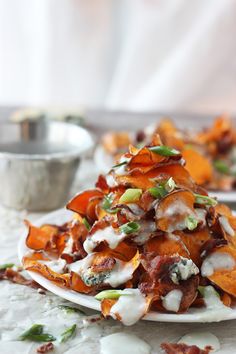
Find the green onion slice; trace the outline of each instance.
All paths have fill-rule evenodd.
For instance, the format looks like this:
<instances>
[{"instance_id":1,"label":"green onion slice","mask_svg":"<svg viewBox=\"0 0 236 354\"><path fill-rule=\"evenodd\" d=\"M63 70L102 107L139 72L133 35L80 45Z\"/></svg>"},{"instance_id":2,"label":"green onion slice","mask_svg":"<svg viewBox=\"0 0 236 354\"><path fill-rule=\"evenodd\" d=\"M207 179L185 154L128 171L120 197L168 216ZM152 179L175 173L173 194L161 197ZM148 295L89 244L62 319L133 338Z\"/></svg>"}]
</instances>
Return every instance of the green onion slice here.
<instances>
[{"instance_id":1,"label":"green onion slice","mask_svg":"<svg viewBox=\"0 0 236 354\"><path fill-rule=\"evenodd\" d=\"M125 165L129 162L128 161L124 161L122 162L117 164L111 167L113 168L117 168L121 166Z\"/></svg>"},{"instance_id":2,"label":"green onion slice","mask_svg":"<svg viewBox=\"0 0 236 354\"><path fill-rule=\"evenodd\" d=\"M155 198L160 198L164 197L167 193L167 192L164 187L165 186L160 186L162 185L155 187L153 187L148 189L149 193Z\"/></svg>"},{"instance_id":3,"label":"green onion slice","mask_svg":"<svg viewBox=\"0 0 236 354\"><path fill-rule=\"evenodd\" d=\"M149 150L153 152L162 156L176 156L180 154L181 153L177 150L164 145L159 145L161 146L154 146L149 148Z\"/></svg>"},{"instance_id":4,"label":"green onion slice","mask_svg":"<svg viewBox=\"0 0 236 354\"><path fill-rule=\"evenodd\" d=\"M205 205L216 206L217 204L217 200L215 200L215 199L208 196L206 196L198 194L194 194L195 198L195 203Z\"/></svg>"},{"instance_id":5,"label":"green onion slice","mask_svg":"<svg viewBox=\"0 0 236 354\"><path fill-rule=\"evenodd\" d=\"M109 194L104 196L102 204L102 209L106 211L111 214L114 214L118 212L119 208L116 208L112 209L113 195L113 193L111 193Z\"/></svg>"},{"instance_id":6,"label":"green onion slice","mask_svg":"<svg viewBox=\"0 0 236 354\"><path fill-rule=\"evenodd\" d=\"M230 170L226 163L224 161L220 160L215 160L213 164L216 170L219 172L223 174L230 174Z\"/></svg>"},{"instance_id":7,"label":"green onion slice","mask_svg":"<svg viewBox=\"0 0 236 354\"><path fill-rule=\"evenodd\" d=\"M82 310L78 308L65 305L59 305L58 308L64 311L69 314L72 313L80 313L84 315L85 315L85 312Z\"/></svg>"},{"instance_id":8,"label":"green onion slice","mask_svg":"<svg viewBox=\"0 0 236 354\"><path fill-rule=\"evenodd\" d=\"M23 341L26 340L31 340L37 342L44 342L55 341L56 339L55 337L50 334L46 333L43 333L43 325L39 324L35 324L26 331L19 337L19 340Z\"/></svg>"},{"instance_id":9,"label":"green onion slice","mask_svg":"<svg viewBox=\"0 0 236 354\"><path fill-rule=\"evenodd\" d=\"M128 222L128 223L121 225L119 229L121 233L127 234L131 234L136 232L140 229L140 225L138 223L134 222Z\"/></svg>"},{"instance_id":10,"label":"green onion slice","mask_svg":"<svg viewBox=\"0 0 236 354\"><path fill-rule=\"evenodd\" d=\"M171 177L170 177L165 184L165 188L168 193L172 192L176 187L176 185L174 179Z\"/></svg>"},{"instance_id":11,"label":"green onion slice","mask_svg":"<svg viewBox=\"0 0 236 354\"><path fill-rule=\"evenodd\" d=\"M8 263L0 265L0 270L4 270L8 268L11 268L15 266L15 264L11 263Z\"/></svg>"},{"instance_id":12,"label":"green onion slice","mask_svg":"<svg viewBox=\"0 0 236 354\"><path fill-rule=\"evenodd\" d=\"M186 217L185 222L187 229L191 231L195 229L196 228L198 224L198 220L192 216L190 216L190 215Z\"/></svg>"},{"instance_id":13,"label":"green onion slice","mask_svg":"<svg viewBox=\"0 0 236 354\"><path fill-rule=\"evenodd\" d=\"M82 221L88 231L92 228L91 227L86 218L82 218L84 219Z\"/></svg>"},{"instance_id":14,"label":"green onion slice","mask_svg":"<svg viewBox=\"0 0 236 354\"><path fill-rule=\"evenodd\" d=\"M142 194L142 189L128 188L120 198L119 201L119 203L128 203L137 202L140 198Z\"/></svg>"},{"instance_id":15,"label":"green onion slice","mask_svg":"<svg viewBox=\"0 0 236 354\"><path fill-rule=\"evenodd\" d=\"M100 301L104 299L117 299L121 296L128 296L132 295L132 293L125 290L106 290L99 292L95 297L96 299Z\"/></svg>"},{"instance_id":16,"label":"green onion slice","mask_svg":"<svg viewBox=\"0 0 236 354\"><path fill-rule=\"evenodd\" d=\"M210 297L211 295L216 296L219 298L220 298L220 296L218 292L212 287L214 286L198 286L198 290L200 294L204 297Z\"/></svg>"},{"instance_id":17,"label":"green onion slice","mask_svg":"<svg viewBox=\"0 0 236 354\"><path fill-rule=\"evenodd\" d=\"M61 335L60 341L61 343L65 342L74 336L76 329L76 324L73 325L64 331Z\"/></svg>"}]
</instances>

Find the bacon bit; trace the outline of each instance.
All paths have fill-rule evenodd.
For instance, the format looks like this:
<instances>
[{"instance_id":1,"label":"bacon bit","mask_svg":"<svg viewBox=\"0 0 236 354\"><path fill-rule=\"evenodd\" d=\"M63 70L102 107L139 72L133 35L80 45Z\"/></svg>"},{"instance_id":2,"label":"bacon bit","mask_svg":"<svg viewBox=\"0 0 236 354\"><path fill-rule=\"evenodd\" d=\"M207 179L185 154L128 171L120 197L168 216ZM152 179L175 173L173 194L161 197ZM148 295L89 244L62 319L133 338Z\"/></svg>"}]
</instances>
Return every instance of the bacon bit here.
<instances>
[{"instance_id":1,"label":"bacon bit","mask_svg":"<svg viewBox=\"0 0 236 354\"><path fill-rule=\"evenodd\" d=\"M95 185L96 187L97 188L104 192L105 193L107 193L109 191L109 187L107 183L106 179L104 175L99 175L98 179Z\"/></svg>"},{"instance_id":2,"label":"bacon bit","mask_svg":"<svg viewBox=\"0 0 236 354\"><path fill-rule=\"evenodd\" d=\"M37 349L37 353L42 353L40 354L48 353L50 351L54 350L54 346L52 342L48 342L50 343L44 344L38 348Z\"/></svg>"},{"instance_id":3,"label":"bacon bit","mask_svg":"<svg viewBox=\"0 0 236 354\"><path fill-rule=\"evenodd\" d=\"M193 346L189 346L185 344L179 343L181 344L173 343L163 343L162 342L161 347L165 352L167 354L208 354L212 349L212 347L208 346L203 350L198 347L194 345Z\"/></svg>"},{"instance_id":4,"label":"bacon bit","mask_svg":"<svg viewBox=\"0 0 236 354\"><path fill-rule=\"evenodd\" d=\"M222 246L227 244L227 241L224 239L208 239L203 245L200 250L200 254L202 258L204 258L210 254L214 249Z\"/></svg>"},{"instance_id":5,"label":"bacon bit","mask_svg":"<svg viewBox=\"0 0 236 354\"><path fill-rule=\"evenodd\" d=\"M115 259L111 257L107 257L107 258L102 259L101 263L93 265L92 266L91 268L92 272L98 273L100 272L109 271L113 269L116 263L116 261Z\"/></svg>"},{"instance_id":6,"label":"bacon bit","mask_svg":"<svg viewBox=\"0 0 236 354\"><path fill-rule=\"evenodd\" d=\"M31 287L37 289L41 286L33 280L29 280L27 279L18 272L20 271L14 271L12 268L8 268L1 272L0 273L0 280L7 280L14 283Z\"/></svg>"}]
</instances>

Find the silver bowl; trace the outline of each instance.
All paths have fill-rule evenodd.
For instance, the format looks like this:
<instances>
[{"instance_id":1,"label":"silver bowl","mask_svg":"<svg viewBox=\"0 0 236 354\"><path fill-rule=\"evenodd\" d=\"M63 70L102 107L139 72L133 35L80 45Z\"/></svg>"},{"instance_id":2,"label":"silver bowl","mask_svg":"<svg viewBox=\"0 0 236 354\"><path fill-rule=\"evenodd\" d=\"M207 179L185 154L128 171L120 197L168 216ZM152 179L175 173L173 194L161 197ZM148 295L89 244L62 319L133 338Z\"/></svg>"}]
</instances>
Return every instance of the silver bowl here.
<instances>
[{"instance_id":1,"label":"silver bowl","mask_svg":"<svg viewBox=\"0 0 236 354\"><path fill-rule=\"evenodd\" d=\"M43 211L55 209L64 205L69 195L71 187L73 181L82 156L87 151L93 147L93 141L88 131L82 128L72 124L58 122L32 121L26 121L18 124L6 123L0 123L0 201L3 205L17 209L26 209L30 211Z\"/></svg>"}]
</instances>

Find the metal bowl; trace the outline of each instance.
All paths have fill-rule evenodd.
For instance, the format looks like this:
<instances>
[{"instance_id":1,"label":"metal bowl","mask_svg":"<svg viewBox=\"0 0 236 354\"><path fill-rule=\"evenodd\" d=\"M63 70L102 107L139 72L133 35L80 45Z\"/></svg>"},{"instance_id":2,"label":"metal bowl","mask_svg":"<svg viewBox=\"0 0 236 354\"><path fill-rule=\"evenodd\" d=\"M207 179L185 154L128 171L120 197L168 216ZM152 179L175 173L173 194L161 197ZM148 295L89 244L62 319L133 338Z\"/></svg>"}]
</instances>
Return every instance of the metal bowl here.
<instances>
[{"instance_id":1,"label":"metal bowl","mask_svg":"<svg viewBox=\"0 0 236 354\"><path fill-rule=\"evenodd\" d=\"M88 131L82 128L72 124L57 122L31 121L26 121L18 124L4 123L0 124L0 201L3 205L17 209L26 209L32 211L43 211L55 209L64 205L69 195L71 186L81 159L82 155L93 146L93 141Z\"/></svg>"}]
</instances>

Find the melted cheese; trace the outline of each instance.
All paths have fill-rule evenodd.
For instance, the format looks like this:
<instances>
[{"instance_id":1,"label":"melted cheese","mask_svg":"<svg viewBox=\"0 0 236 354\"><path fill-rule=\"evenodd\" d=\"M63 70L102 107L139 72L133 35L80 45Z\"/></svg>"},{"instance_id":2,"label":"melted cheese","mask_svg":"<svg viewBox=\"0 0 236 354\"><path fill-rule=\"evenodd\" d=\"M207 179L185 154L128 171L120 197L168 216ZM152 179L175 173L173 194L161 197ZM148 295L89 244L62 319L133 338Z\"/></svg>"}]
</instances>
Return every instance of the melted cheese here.
<instances>
[{"instance_id":1,"label":"melted cheese","mask_svg":"<svg viewBox=\"0 0 236 354\"><path fill-rule=\"evenodd\" d=\"M145 298L142 294L139 289L126 289L128 295L120 296L118 300L112 307L110 311L110 315L115 319L120 319L123 324L128 325L126 326L132 325L138 321L139 319L143 317L146 312L146 307L147 307Z\"/></svg>"},{"instance_id":2,"label":"melted cheese","mask_svg":"<svg viewBox=\"0 0 236 354\"><path fill-rule=\"evenodd\" d=\"M220 349L220 344L218 339L216 336L209 332L193 332L183 336L179 341L178 343L183 343L190 346L194 345L198 347L203 350L208 346L212 347L213 351L210 352L212 352L216 351Z\"/></svg>"},{"instance_id":3,"label":"melted cheese","mask_svg":"<svg viewBox=\"0 0 236 354\"><path fill-rule=\"evenodd\" d=\"M235 266L235 261L233 257L229 254L225 253L216 252L211 254L203 261L201 269L201 274L206 277L211 276L215 271L220 269L225 270L232 270Z\"/></svg>"},{"instance_id":4,"label":"melted cheese","mask_svg":"<svg viewBox=\"0 0 236 354\"><path fill-rule=\"evenodd\" d=\"M92 236L87 237L83 244L84 249L88 254L93 252L94 248L96 248L100 243L105 241L108 245L110 249L115 249L118 245L126 236L125 234L120 234L115 232L112 226L109 226L104 229L96 231Z\"/></svg>"},{"instance_id":5,"label":"melted cheese","mask_svg":"<svg viewBox=\"0 0 236 354\"><path fill-rule=\"evenodd\" d=\"M225 216L220 216L219 219L219 221L222 227L226 233L233 237L235 234L235 232L231 226L228 220Z\"/></svg>"},{"instance_id":6,"label":"melted cheese","mask_svg":"<svg viewBox=\"0 0 236 354\"><path fill-rule=\"evenodd\" d=\"M167 311L178 312L180 307L181 302L183 295L182 291L178 290L179 289L175 289L171 291L166 295L166 296L162 298L162 304L163 306Z\"/></svg>"},{"instance_id":7,"label":"melted cheese","mask_svg":"<svg viewBox=\"0 0 236 354\"><path fill-rule=\"evenodd\" d=\"M109 335L100 339L101 350L101 354L136 354L151 354L151 347L145 342L139 338L137 336L125 333L116 333Z\"/></svg>"}]
</instances>

